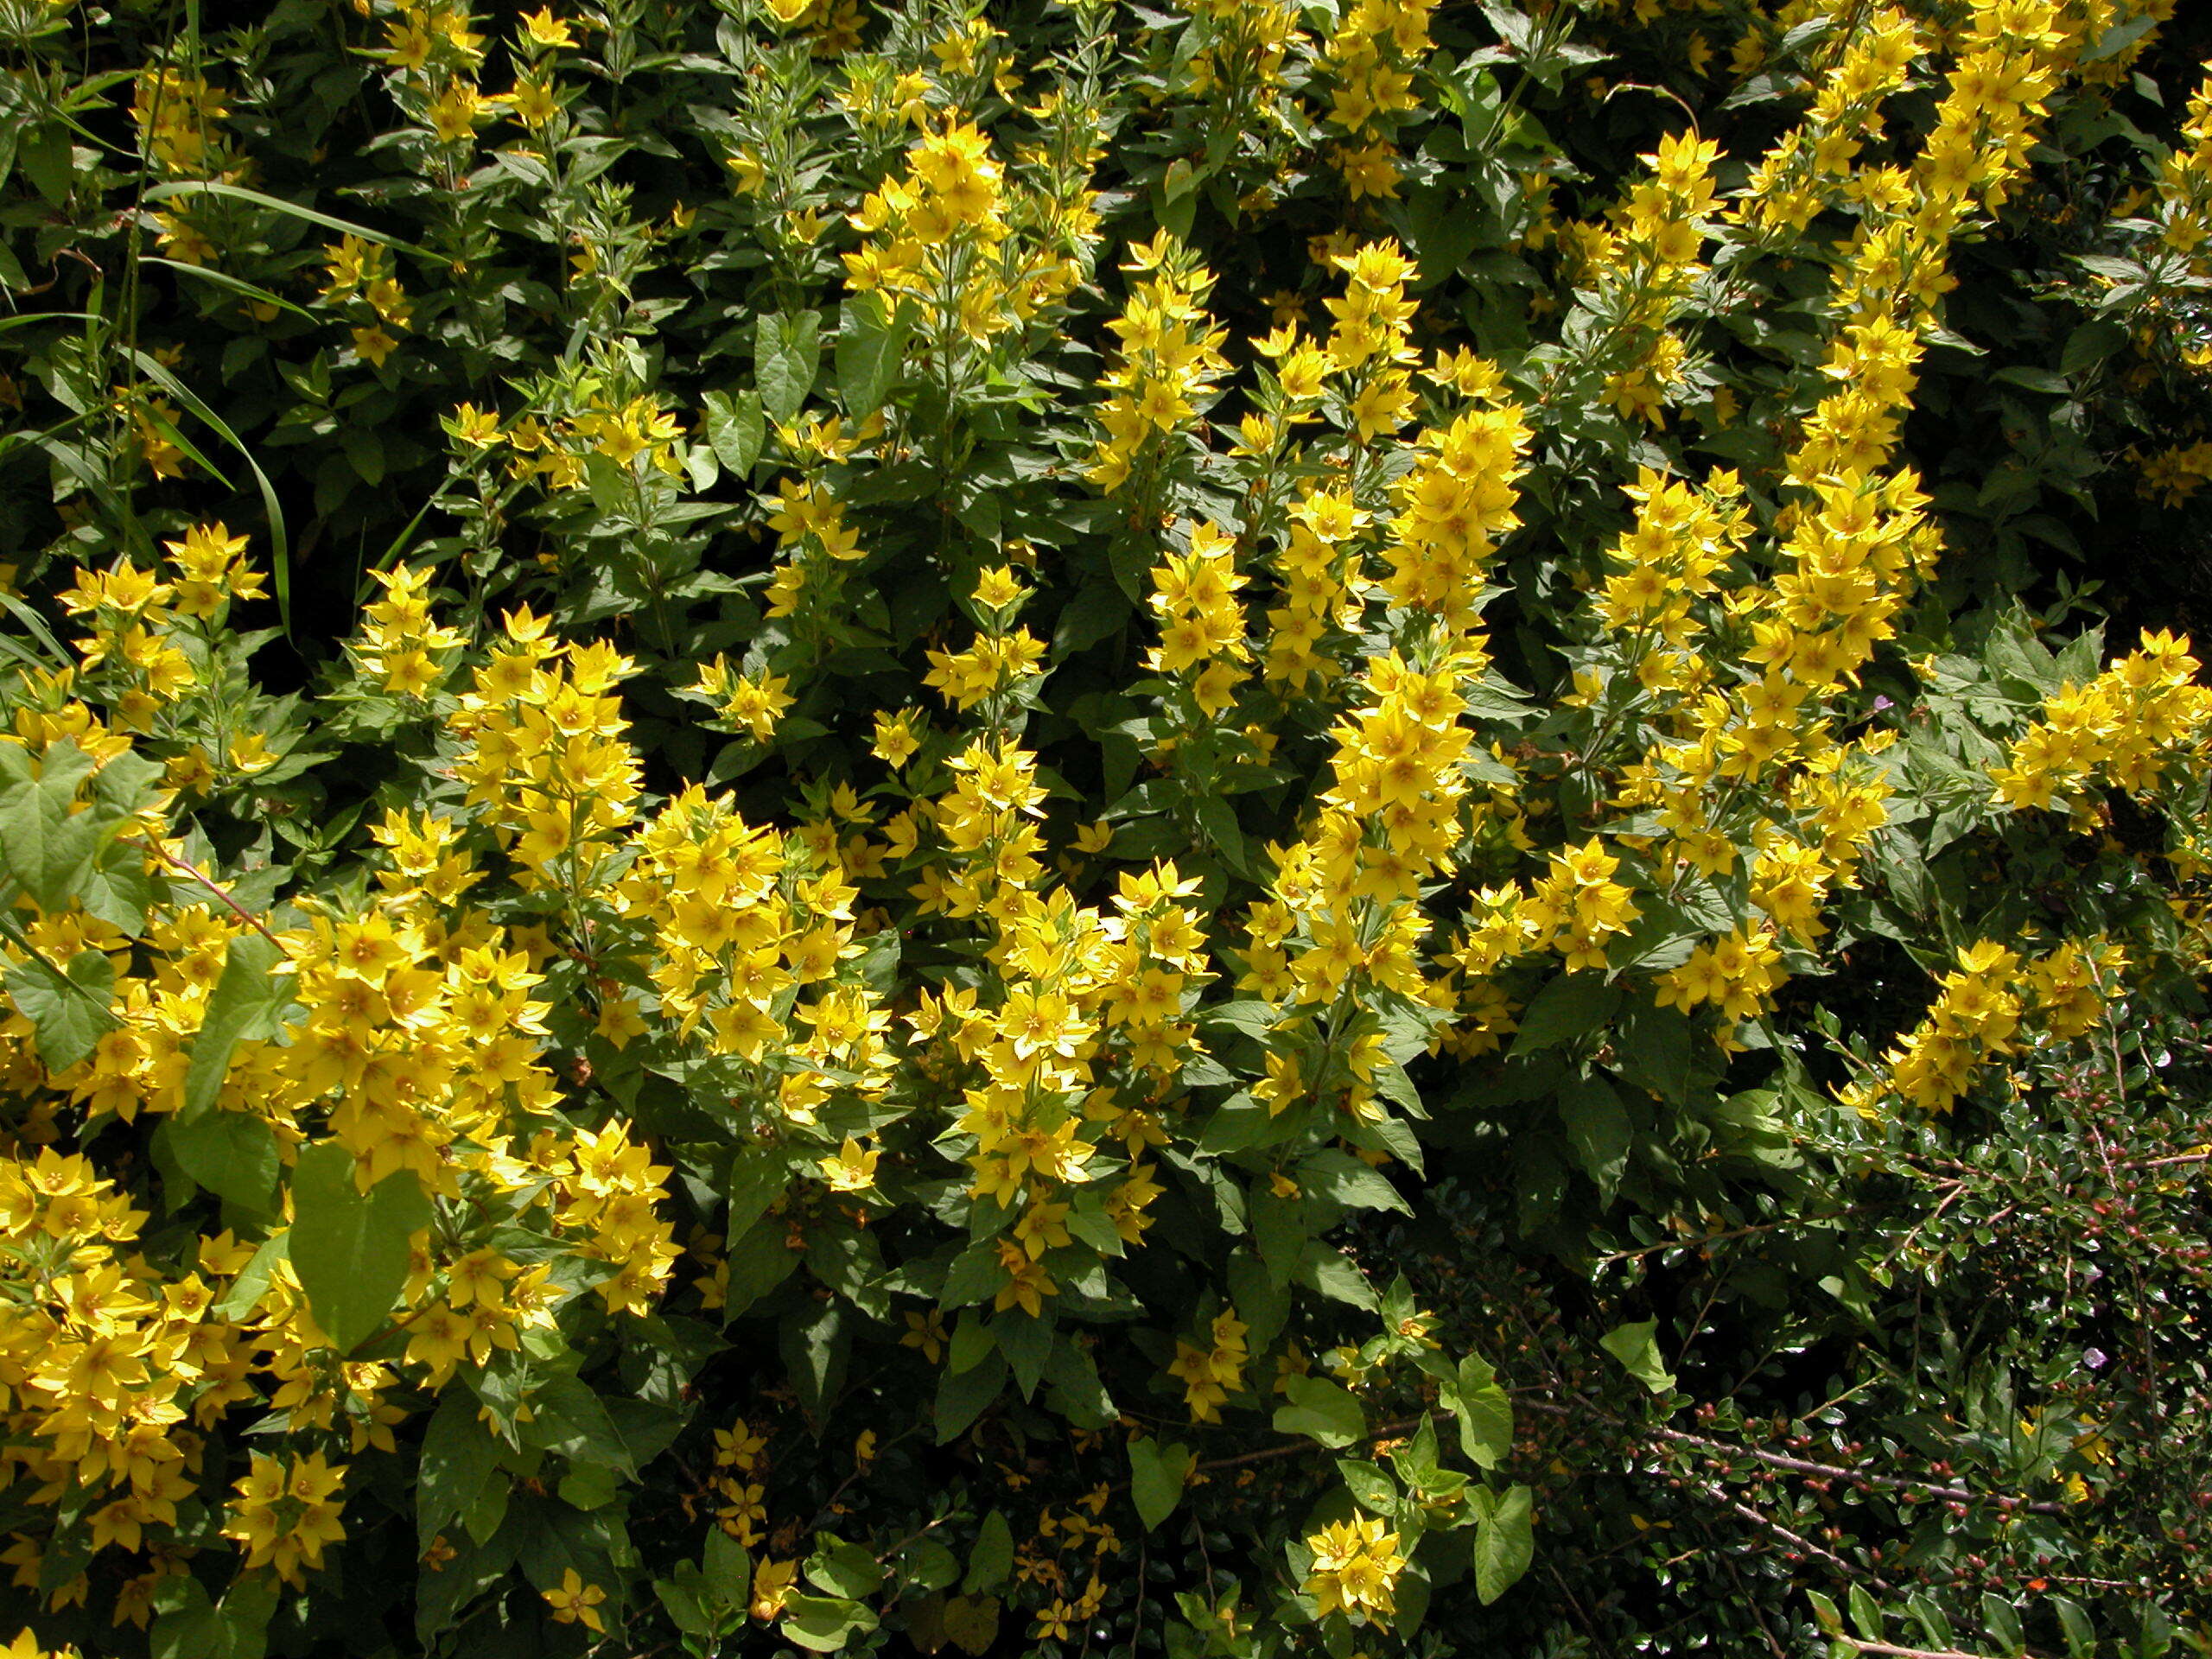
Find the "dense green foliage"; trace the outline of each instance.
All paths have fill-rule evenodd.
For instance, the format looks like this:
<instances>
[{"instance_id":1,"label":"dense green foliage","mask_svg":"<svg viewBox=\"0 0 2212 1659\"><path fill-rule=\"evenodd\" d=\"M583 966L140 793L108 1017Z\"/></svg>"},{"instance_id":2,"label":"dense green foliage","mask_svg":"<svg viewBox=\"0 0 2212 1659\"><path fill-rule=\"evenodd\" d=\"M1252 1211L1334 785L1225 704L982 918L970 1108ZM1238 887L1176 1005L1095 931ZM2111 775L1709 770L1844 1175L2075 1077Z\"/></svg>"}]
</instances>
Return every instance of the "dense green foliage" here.
<instances>
[{"instance_id":1,"label":"dense green foliage","mask_svg":"<svg viewBox=\"0 0 2212 1659\"><path fill-rule=\"evenodd\" d=\"M2208 1045L2212 701L2191 652L2212 460L2212 85L2173 0L1681 0L1141 5L641 0L474 16L451 0L281 0L242 28L193 3L0 0L0 1624L35 1655L969 1653L1269 1659L1286 1653L2133 1655L2212 1650Z\"/></svg>"}]
</instances>

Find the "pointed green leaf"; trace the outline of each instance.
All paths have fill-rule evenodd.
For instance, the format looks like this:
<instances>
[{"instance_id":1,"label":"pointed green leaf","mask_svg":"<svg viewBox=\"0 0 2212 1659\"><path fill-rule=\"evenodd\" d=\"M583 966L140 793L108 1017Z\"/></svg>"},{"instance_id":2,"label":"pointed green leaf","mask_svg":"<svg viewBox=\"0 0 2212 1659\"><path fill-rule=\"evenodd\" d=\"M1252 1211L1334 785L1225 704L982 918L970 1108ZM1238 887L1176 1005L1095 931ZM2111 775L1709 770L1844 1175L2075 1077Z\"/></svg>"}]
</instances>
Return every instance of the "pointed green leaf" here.
<instances>
[{"instance_id":1,"label":"pointed green leaf","mask_svg":"<svg viewBox=\"0 0 2212 1659\"><path fill-rule=\"evenodd\" d=\"M1656 1340L1656 1321L1645 1321L1621 1325L1600 1338L1600 1345L1653 1393L1662 1395L1673 1391L1675 1378L1664 1368Z\"/></svg>"},{"instance_id":2,"label":"pointed green leaf","mask_svg":"<svg viewBox=\"0 0 2212 1659\"><path fill-rule=\"evenodd\" d=\"M179 1116L169 1120L169 1148L181 1169L200 1185L248 1211L270 1211L281 1163L277 1143L268 1121L253 1111L213 1110L189 1119Z\"/></svg>"},{"instance_id":3,"label":"pointed green leaf","mask_svg":"<svg viewBox=\"0 0 2212 1659\"><path fill-rule=\"evenodd\" d=\"M836 377L849 416L858 420L880 410L899 378L909 327L904 310L888 311L880 296L863 293L845 302L835 355Z\"/></svg>"},{"instance_id":4,"label":"pointed green leaf","mask_svg":"<svg viewBox=\"0 0 2212 1659\"><path fill-rule=\"evenodd\" d=\"M6 988L17 1010L33 1022L39 1059L51 1072L63 1071L92 1054L100 1038L118 1024L110 1007L115 973L105 954L88 949L79 952L61 969L41 955L17 967L6 975Z\"/></svg>"},{"instance_id":5,"label":"pointed green leaf","mask_svg":"<svg viewBox=\"0 0 2212 1659\"><path fill-rule=\"evenodd\" d=\"M1495 1380L1494 1370L1478 1357L1468 1356L1459 1362L1452 1402L1463 1451L1471 1462L1484 1469L1495 1468L1511 1451L1515 1421L1510 1399Z\"/></svg>"},{"instance_id":6,"label":"pointed green leaf","mask_svg":"<svg viewBox=\"0 0 2212 1659\"><path fill-rule=\"evenodd\" d=\"M1190 1448L1144 1437L1130 1440L1128 1450L1132 1472L1132 1495L1147 1531L1155 1529L1177 1507L1197 1459Z\"/></svg>"},{"instance_id":7,"label":"pointed green leaf","mask_svg":"<svg viewBox=\"0 0 2212 1659\"><path fill-rule=\"evenodd\" d=\"M338 1141L326 1141L308 1147L300 1154L291 1184L295 1211L289 1255L315 1320L337 1350L347 1352L379 1330L406 1283L410 1265L411 1236L432 1220L431 1205L412 1171L397 1171L365 1194L355 1187L355 1154Z\"/></svg>"},{"instance_id":8,"label":"pointed green leaf","mask_svg":"<svg viewBox=\"0 0 2212 1659\"><path fill-rule=\"evenodd\" d=\"M200 1029L193 1040L181 1116L187 1122L214 1108L236 1044L248 1036L265 1039L276 1034L276 1012L288 998L289 981L275 975L283 954L273 942L256 932L237 936L229 942L224 969L209 997Z\"/></svg>"},{"instance_id":9,"label":"pointed green leaf","mask_svg":"<svg viewBox=\"0 0 2212 1659\"><path fill-rule=\"evenodd\" d=\"M745 480L756 463L765 438L765 423L760 393L749 390L734 394L715 391L704 394L708 440L718 461L740 482Z\"/></svg>"},{"instance_id":10,"label":"pointed green leaf","mask_svg":"<svg viewBox=\"0 0 2212 1659\"><path fill-rule=\"evenodd\" d=\"M1598 1185L1601 1196L1610 1200L1627 1165L1632 1128L1627 1110L1614 1089L1601 1076L1570 1076L1560 1084L1558 1101L1561 1122L1582 1168Z\"/></svg>"},{"instance_id":11,"label":"pointed green leaf","mask_svg":"<svg viewBox=\"0 0 2212 1659\"><path fill-rule=\"evenodd\" d=\"M768 417L780 424L789 424L803 407L814 385L818 371L821 352L819 314L808 311L782 315L765 314L757 318L755 375L762 407Z\"/></svg>"},{"instance_id":12,"label":"pointed green leaf","mask_svg":"<svg viewBox=\"0 0 2212 1659\"><path fill-rule=\"evenodd\" d=\"M1347 1446L1362 1438L1367 1431L1365 1414L1356 1397L1339 1385L1323 1377L1292 1376L1285 1380L1284 1389L1288 1402L1275 1411L1272 1426L1280 1433L1301 1434L1322 1446L1333 1448Z\"/></svg>"},{"instance_id":13,"label":"pointed green leaf","mask_svg":"<svg viewBox=\"0 0 2212 1659\"><path fill-rule=\"evenodd\" d=\"M1516 1484L1491 1503L1480 1508L1473 1549L1473 1560L1478 1599L1485 1605L1493 1605L1527 1570L1534 1559L1533 1499L1530 1488Z\"/></svg>"}]
</instances>

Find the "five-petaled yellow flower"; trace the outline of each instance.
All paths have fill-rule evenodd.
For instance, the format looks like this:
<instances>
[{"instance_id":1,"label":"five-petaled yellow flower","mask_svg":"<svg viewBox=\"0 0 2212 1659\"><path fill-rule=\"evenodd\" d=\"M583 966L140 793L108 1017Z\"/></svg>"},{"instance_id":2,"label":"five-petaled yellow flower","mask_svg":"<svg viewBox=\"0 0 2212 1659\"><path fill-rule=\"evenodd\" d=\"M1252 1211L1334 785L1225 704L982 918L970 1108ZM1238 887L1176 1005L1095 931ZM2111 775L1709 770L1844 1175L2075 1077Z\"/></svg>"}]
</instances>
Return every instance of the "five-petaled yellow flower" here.
<instances>
[{"instance_id":1,"label":"five-petaled yellow flower","mask_svg":"<svg viewBox=\"0 0 2212 1659\"><path fill-rule=\"evenodd\" d=\"M553 1620L561 1623L581 1623L595 1633L604 1633L604 1623L596 1607L606 1599L607 1592L602 1586L585 1583L574 1567L565 1569L562 1586L543 1592L543 1599L551 1605Z\"/></svg>"}]
</instances>

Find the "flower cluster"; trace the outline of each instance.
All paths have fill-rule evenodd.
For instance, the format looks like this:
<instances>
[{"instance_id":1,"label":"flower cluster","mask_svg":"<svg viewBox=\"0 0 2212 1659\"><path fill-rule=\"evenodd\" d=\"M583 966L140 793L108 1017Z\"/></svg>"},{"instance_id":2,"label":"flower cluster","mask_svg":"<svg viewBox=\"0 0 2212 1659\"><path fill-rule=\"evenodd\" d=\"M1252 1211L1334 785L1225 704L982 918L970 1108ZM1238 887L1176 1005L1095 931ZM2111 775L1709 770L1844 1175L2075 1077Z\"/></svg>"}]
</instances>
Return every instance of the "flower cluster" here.
<instances>
[{"instance_id":1,"label":"flower cluster","mask_svg":"<svg viewBox=\"0 0 2212 1659\"><path fill-rule=\"evenodd\" d=\"M1395 1586L1405 1566L1397 1535L1379 1516L1361 1515L1325 1526L1305 1541L1313 1559L1302 1590L1314 1599L1322 1617L1341 1611L1356 1623L1386 1622L1395 1609Z\"/></svg>"},{"instance_id":2,"label":"flower cluster","mask_svg":"<svg viewBox=\"0 0 2212 1659\"><path fill-rule=\"evenodd\" d=\"M2199 665L2185 639L2161 629L2144 635L2139 648L2084 685L2069 684L2046 700L2037 718L2014 742L2005 764L1990 768L1999 801L2014 809L2081 804L2093 779L2138 797L2157 791L2169 767L2186 757L2201 756L2212 729L2212 690L2194 682Z\"/></svg>"}]
</instances>

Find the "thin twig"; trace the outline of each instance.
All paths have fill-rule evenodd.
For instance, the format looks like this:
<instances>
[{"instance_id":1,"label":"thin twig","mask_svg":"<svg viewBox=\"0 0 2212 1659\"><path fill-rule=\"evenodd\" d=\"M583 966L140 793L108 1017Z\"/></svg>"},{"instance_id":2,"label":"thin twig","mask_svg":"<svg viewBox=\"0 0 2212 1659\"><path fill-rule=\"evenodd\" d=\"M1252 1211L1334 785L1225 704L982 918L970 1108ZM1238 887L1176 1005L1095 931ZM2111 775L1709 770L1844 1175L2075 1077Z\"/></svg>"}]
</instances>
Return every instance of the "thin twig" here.
<instances>
[{"instance_id":1,"label":"thin twig","mask_svg":"<svg viewBox=\"0 0 2212 1659\"><path fill-rule=\"evenodd\" d=\"M919 1540L950 1518L950 1515L938 1516L878 1554L874 1559L879 1566L884 1565L910 1545Z\"/></svg>"},{"instance_id":2,"label":"thin twig","mask_svg":"<svg viewBox=\"0 0 2212 1659\"><path fill-rule=\"evenodd\" d=\"M241 920L258 932L289 959L289 955L282 943L262 922L243 908L210 877L186 861L150 841L137 837L121 837L125 844L135 846L153 854L174 869L191 878L203 887Z\"/></svg>"},{"instance_id":3,"label":"thin twig","mask_svg":"<svg viewBox=\"0 0 2212 1659\"><path fill-rule=\"evenodd\" d=\"M2212 1161L2212 1153L2196 1152L2168 1157L2139 1161L2123 1160L2120 1166L2138 1169L2151 1169L2185 1164L2198 1164Z\"/></svg>"},{"instance_id":4,"label":"thin twig","mask_svg":"<svg viewBox=\"0 0 2212 1659\"><path fill-rule=\"evenodd\" d=\"M1661 1438L1730 1454L1747 1456L1774 1467L1861 1484L1901 1491L1924 1491L1931 1497L1971 1503L1990 1503L2006 1509L2018 1509L2042 1514L2063 1515L2074 1512L2064 1505L1993 1493L1978 1493L1970 1490L1897 1477L1878 1475L1815 1462L1661 1427L1653 1431Z\"/></svg>"},{"instance_id":5,"label":"thin twig","mask_svg":"<svg viewBox=\"0 0 2212 1659\"><path fill-rule=\"evenodd\" d=\"M1193 1472L1209 1471L1326 1449L1310 1440L1301 1440L1281 1446L1230 1458L1204 1461L1195 1465ZM1421 1419L1417 1418L1385 1424L1361 1437L1352 1444L1370 1444L1419 1427Z\"/></svg>"},{"instance_id":6,"label":"thin twig","mask_svg":"<svg viewBox=\"0 0 2212 1659\"><path fill-rule=\"evenodd\" d=\"M1723 1554L1719 1558L1742 1599L1742 1605L1750 1610L1775 1659L1787 1659L1786 1651L1767 1623L1758 1604L1758 1599L1746 1587L1732 1559Z\"/></svg>"},{"instance_id":7,"label":"thin twig","mask_svg":"<svg viewBox=\"0 0 2212 1659\"><path fill-rule=\"evenodd\" d=\"M1861 1204L1830 1215L1787 1217L1705 1236L1665 1241L1634 1249L1614 1252L1600 1257L1593 1263L1592 1271L1622 1262L1673 1249L1700 1249L1712 1244L1792 1226L1809 1226L1850 1217L1878 1206Z\"/></svg>"},{"instance_id":8,"label":"thin twig","mask_svg":"<svg viewBox=\"0 0 2212 1659\"><path fill-rule=\"evenodd\" d=\"M1860 1568L1750 1506L1734 1499L1716 1484L1699 1481L1694 1484L1707 1497L1735 1514L1774 1534L1806 1555L1821 1560L1850 1580L1868 1583L1886 1594L1894 1592L1894 1586L1870 1571Z\"/></svg>"}]
</instances>

